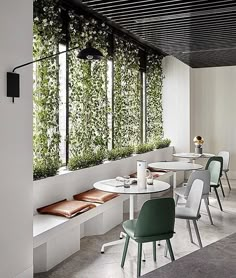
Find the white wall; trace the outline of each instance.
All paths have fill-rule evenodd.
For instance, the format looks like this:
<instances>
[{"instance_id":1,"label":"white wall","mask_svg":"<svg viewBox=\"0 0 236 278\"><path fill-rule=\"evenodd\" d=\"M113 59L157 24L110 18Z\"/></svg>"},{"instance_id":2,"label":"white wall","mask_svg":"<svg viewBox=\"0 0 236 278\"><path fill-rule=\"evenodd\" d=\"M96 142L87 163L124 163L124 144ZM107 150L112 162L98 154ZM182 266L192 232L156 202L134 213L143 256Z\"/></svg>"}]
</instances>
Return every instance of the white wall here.
<instances>
[{"instance_id":1,"label":"white wall","mask_svg":"<svg viewBox=\"0 0 236 278\"><path fill-rule=\"evenodd\" d=\"M200 135L204 137L205 141L203 148L204 152L217 153L221 150L226 150L230 151L231 159L229 176L232 178L236 178L236 132L235 124L236 98L236 66L230 67L220 67L196 69L191 69L191 138L197 135ZM192 149L195 147L191 144Z\"/></svg>"},{"instance_id":2,"label":"white wall","mask_svg":"<svg viewBox=\"0 0 236 278\"><path fill-rule=\"evenodd\" d=\"M28 61L32 61L32 0L23 0L19 1L11 0L1 0L0 5L0 70L0 177L0 208L1 214L0 237L0 278L25 278L32 277L32 173L32 68L28 67L18 71L21 73L21 98L15 100L15 104L12 103L10 98L6 98L6 72L11 71L13 67Z\"/></svg>"},{"instance_id":3,"label":"white wall","mask_svg":"<svg viewBox=\"0 0 236 278\"><path fill-rule=\"evenodd\" d=\"M180 61L172 56L168 56L163 59L163 72L165 76L163 86L163 114L164 132L164 136L171 139L171 143L175 148L175 152L186 152L190 151L190 67Z\"/></svg>"}]
</instances>

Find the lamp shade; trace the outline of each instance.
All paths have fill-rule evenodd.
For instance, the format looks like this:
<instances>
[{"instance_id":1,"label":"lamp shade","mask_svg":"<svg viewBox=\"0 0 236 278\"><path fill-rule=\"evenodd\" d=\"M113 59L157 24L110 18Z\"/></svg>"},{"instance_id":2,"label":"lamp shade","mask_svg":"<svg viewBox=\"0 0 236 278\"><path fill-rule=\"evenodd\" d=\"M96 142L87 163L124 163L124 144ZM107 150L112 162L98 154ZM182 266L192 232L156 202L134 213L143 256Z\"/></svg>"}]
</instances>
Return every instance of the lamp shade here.
<instances>
[{"instance_id":1,"label":"lamp shade","mask_svg":"<svg viewBox=\"0 0 236 278\"><path fill-rule=\"evenodd\" d=\"M103 56L103 55L99 50L94 48L90 46L89 46L84 49L83 49L79 52L78 57L79 59L90 60L100 60Z\"/></svg>"}]
</instances>

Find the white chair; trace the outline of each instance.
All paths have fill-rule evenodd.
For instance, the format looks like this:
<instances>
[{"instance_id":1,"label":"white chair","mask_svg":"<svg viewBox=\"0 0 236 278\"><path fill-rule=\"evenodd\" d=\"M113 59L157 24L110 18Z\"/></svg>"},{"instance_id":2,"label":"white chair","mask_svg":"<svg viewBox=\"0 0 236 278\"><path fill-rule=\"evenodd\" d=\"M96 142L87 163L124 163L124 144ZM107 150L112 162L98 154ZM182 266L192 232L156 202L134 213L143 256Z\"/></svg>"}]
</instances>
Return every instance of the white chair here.
<instances>
[{"instance_id":1,"label":"white chair","mask_svg":"<svg viewBox=\"0 0 236 278\"><path fill-rule=\"evenodd\" d=\"M177 206L175 212L175 217L177 218L184 219L187 221L187 225L189 232L191 242L193 243L193 241L190 224L190 220L192 220L200 248L202 248L202 244L197 224L197 220L201 217L199 213L202 196L204 184L203 180L197 179L195 180L194 180L189 193L186 204L185 206Z\"/></svg>"},{"instance_id":2,"label":"white chair","mask_svg":"<svg viewBox=\"0 0 236 278\"><path fill-rule=\"evenodd\" d=\"M208 170L201 170L197 171L194 171L190 176L186 185L182 187L176 188L174 192L176 196L176 206L180 197L187 199L188 196L194 180L198 179L202 180L204 184L202 198L204 201L208 215L210 222L213 226L213 222L210 211L208 199L210 190L210 171Z\"/></svg>"},{"instance_id":3,"label":"white chair","mask_svg":"<svg viewBox=\"0 0 236 278\"><path fill-rule=\"evenodd\" d=\"M228 185L228 186L231 191L231 185L230 185L227 173L229 170L229 165L230 155L228 151L220 151L218 154L219 157L220 155L223 159L223 167L222 171L224 172Z\"/></svg>"}]
</instances>

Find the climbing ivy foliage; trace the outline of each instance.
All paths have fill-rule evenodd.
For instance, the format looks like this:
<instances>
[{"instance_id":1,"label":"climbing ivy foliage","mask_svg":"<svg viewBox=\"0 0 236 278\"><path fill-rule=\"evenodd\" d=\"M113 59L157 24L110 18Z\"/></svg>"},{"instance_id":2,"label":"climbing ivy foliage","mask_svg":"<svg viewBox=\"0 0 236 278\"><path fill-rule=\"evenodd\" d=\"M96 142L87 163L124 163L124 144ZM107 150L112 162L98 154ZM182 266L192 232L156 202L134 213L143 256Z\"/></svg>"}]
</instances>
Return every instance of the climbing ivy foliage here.
<instances>
[{"instance_id":1,"label":"climbing ivy foliage","mask_svg":"<svg viewBox=\"0 0 236 278\"><path fill-rule=\"evenodd\" d=\"M59 91L58 78L59 66L56 58L46 59L40 62L34 64L34 79L33 102L33 145L34 167L34 178L39 178L47 176L55 175L60 165L59 149L60 137L58 122L59 108ZM34 60L53 54L57 52L61 33L60 10L58 7L58 1L52 0L34 0L34 14L33 35L33 56Z\"/></svg>"},{"instance_id":2,"label":"climbing ivy foliage","mask_svg":"<svg viewBox=\"0 0 236 278\"><path fill-rule=\"evenodd\" d=\"M107 67L108 45L108 34L106 24L100 24L94 19L88 19L83 16L76 17L73 12L69 14L70 20L69 28L70 38L69 48L77 46L81 49L85 48L87 43L90 42L94 48L99 49L106 58L99 61L92 61L77 59L78 51L76 50L69 53L69 155L71 160L76 156L88 153L100 151L107 149L109 137L109 130L107 124L107 116L110 111L110 108L107 99Z\"/></svg>"},{"instance_id":3,"label":"climbing ivy foliage","mask_svg":"<svg viewBox=\"0 0 236 278\"><path fill-rule=\"evenodd\" d=\"M113 105L113 137L114 147L123 147L140 143L141 137L141 94L139 64L138 48L132 43L121 39L115 36L114 51L114 86L113 99L114 97Z\"/></svg>"},{"instance_id":4,"label":"climbing ivy foliage","mask_svg":"<svg viewBox=\"0 0 236 278\"><path fill-rule=\"evenodd\" d=\"M152 54L147 56L147 60L146 83L146 120L147 118L146 127L146 134L147 142L155 141L158 137L163 138L163 134L162 103L162 95L163 77L162 66L162 57Z\"/></svg>"},{"instance_id":5,"label":"climbing ivy foliage","mask_svg":"<svg viewBox=\"0 0 236 278\"><path fill-rule=\"evenodd\" d=\"M163 76L161 62L163 58L153 54L147 55L146 86L146 130L147 144L141 144L142 126L142 105L141 82L140 63L138 45L114 35L113 47L109 45L109 35L111 31L107 25L89 17L78 16L70 10L68 30L69 36L67 43L68 49L78 46L78 50L67 52L68 90L69 133L67 138L69 149L69 169L74 170L102 163L103 159L117 159L128 156L133 152L140 153L169 145L170 141L163 140L162 107L162 88ZM60 104L59 87L59 70L58 56L34 64L33 122L34 179L55 175L61 164L60 155L59 108ZM56 53L63 38L61 12L59 6L61 0L34 0L34 31L33 52L34 60ZM88 41L103 53L104 59L97 61L82 60L77 58L78 52L87 46ZM112 104L109 103L107 95L108 89L108 59L113 59L113 79ZM108 116L112 114L112 138L108 138L110 134L108 122ZM113 143L113 150L107 150L111 139ZM109 58L108 49L113 49L113 56Z\"/></svg>"}]
</instances>

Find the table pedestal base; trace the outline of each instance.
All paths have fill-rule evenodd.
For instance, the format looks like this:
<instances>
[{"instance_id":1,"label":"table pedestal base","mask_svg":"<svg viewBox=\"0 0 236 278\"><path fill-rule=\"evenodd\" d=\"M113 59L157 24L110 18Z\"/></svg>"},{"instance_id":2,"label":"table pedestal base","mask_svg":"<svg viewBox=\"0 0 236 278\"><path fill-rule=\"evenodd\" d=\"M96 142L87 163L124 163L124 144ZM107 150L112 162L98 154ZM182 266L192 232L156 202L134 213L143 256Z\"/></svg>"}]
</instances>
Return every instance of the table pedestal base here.
<instances>
[{"instance_id":1,"label":"table pedestal base","mask_svg":"<svg viewBox=\"0 0 236 278\"><path fill-rule=\"evenodd\" d=\"M114 241L103 244L101 249L101 253L104 254L105 250L104 251L105 247L107 247L116 245L123 244L125 242L125 238L121 238L121 239Z\"/></svg>"}]
</instances>

